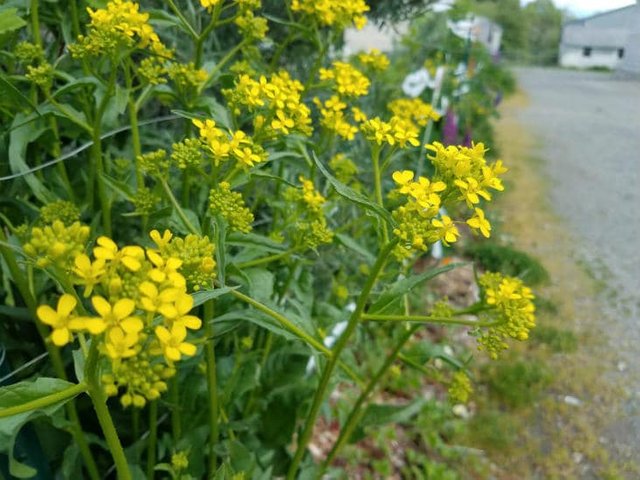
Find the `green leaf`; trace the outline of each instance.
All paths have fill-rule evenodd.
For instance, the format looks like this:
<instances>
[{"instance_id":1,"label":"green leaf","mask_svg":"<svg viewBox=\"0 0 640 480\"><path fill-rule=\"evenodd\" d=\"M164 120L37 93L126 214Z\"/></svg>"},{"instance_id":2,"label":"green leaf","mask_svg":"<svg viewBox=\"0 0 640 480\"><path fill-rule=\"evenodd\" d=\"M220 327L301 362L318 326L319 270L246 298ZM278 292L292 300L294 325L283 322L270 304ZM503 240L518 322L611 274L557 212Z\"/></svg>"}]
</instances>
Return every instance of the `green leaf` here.
<instances>
[{"instance_id":1,"label":"green leaf","mask_svg":"<svg viewBox=\"0 0 640 480\"><path fill-rule=\"evenodd\" d=\"M221 296L226 294L235 289L240 287L223 287L211 290L203 290L193 293L192 296L194 299L194 307L201 305L207 301Z\"/></svg>"},{"instance_id":2,"label":"green leaf","mask_svg":"<svg viewBox=\"0 0 640 480\"><path fill-rule=\"evenodd\" d=\"M17 15L17 8L0 8L0 35L23 27L27 24L22 18Z\"/></svg>"},{"instance_id":3,"label":"green leaf","mask_svg":"<svg viewBox=\"0 0 640 480\"><path fill-rule=\"evenodd\" d=\"M394 227L395 223L389 212L360 193L354 190L338 180L330 173L313 152L313 159L319 170L327 179L334 188L338 194L347 200L360 206L373 213L392 227Z\"/></svg>"},{"instance_id":4,"label":"green leaf","mask_svg":"<svg viewBox=\"0 0 640 480\"><path fill-rule=\"evenodd\" d=\"M251 172L251 176L253 177L257 177L264 178L276 181L287 185L296 188L298 187L294 183L290 182L283 178L261 171L257 170Z\"/></svg>"},{"instance_id":5,"label":"green leaf","mask_svg":"<svg viewBox=\"0 0 640 480\"><path fill-rule=\"evenodd\" d=\"M30 106L40 116L37 105L33 103L33 101L19 90L4 73L0 72L0 95L4 98L12 100L14 105L18 105L23 108L25 104Z\"/></svg>"},{"instance_id":6,"label":"green leaf","mask_svg":"<svg viewBox=\"0 0 640 480\"><path fill-rule=\"evenodd\" d=\"M67 398L53 404L0 419L0 452L6 453L10 460L10 473L14 476L20 478L27 478L36 474L35 470L28 466L20 463L14 459L12 454L15 441L20 430L28 421L41 416L51 416L71 398ZM24 381L8 386L0 388L0 409L4 409L17 406L57 393L74 386L74 384L66 381L54 378L41 377L33 381Z\"/></svg>"},{"instance_id":7,"label":"green leaf","mask_svg":"<svg viewBox=\"0 0 640 480\"><path fill-rule=\"evenodd\" d=\"M417 286L435 277L440 274L451 270L465 264L466 263L455 263L428 270L420 274L411 276L403 279L396 282L383 292L377 300L369 309L367 313L376 313L380 314L392 311L398 307L402 296L410 291Z\"/></svg>"},{"instance_id":8,"label":"green leaf","mask_svg":"<svg viewBox=\"0 0 640 480\"><path fill-rule=\"evenodd\" d=\"M279 253L287 250L287 246L277 242L265 236L253 233L247 233L249 234L235 232L229 235L226 243L229 245L245 247L251 246L266 252Z\"/></svg>"},{"instance_id":9,"label":"green leaf","mask_svg":"<svg viewBox=\"0 0 640 480\"><path fill-rule=\"evenodd\" d=\"M26 154L28 145L40 137L47 129L46 127L31 126L26 120L36 115L26 116L19 112L14 118L9 139L9 163L12 173L17 174L21 174L29 171L29 167L26 162ZM45 204L54 201L55 197L34 174L30 173L22 176L36 198ZM16 129L15 125L19 125Z\"/></svg>"},{"instance_id":10,"label":"green leaf","mask_svg":"<svg viewBox=\"0 0 640 480\"><path fill-rule=\"evenodd\" d=\"M419 398L408 404L402 405L372 404L368 406L360 423L361 426L376 426L391 423L405 423L409 421L422 410L422 409L429 401L427 398Z\"/></svg>"},{"instance_id":11,"label":"green leaf","mask_svg":"<svg viewBox=\"0 0 640 480\"><path fill-rule=\"evenodd\" d=\"M262 303L268 303L273 295L274 281L274 277L273 273L263 268L251 268L243 271L248 283L249 291L249 295L256 300Z\"/></svg>"},{"instance_id":12,"label":"green leaf","mask_svg":"<svg viewBox=\"0 0 640 480\"><path fill-rule=\"evenodd\" d=\"M351 237L345 234L337 233L336 236L340 243L347 248L359 254L367 260L370 264L374 264L376 257L370 252L363 247L358 243Z\"/></svg>"},{"instance_id":13,"label":"green leaf","mask_svg":"<svg viewBox=\"0 0 640 480\"><path fill-rule=\"evenodd\" d=\"M129 185L124 182L115 179L106 174L102 174L101 177L110 188L112 190L118 194L124 199L130 202L133 202L133 194Z\"/></svg>"}]
</instances>

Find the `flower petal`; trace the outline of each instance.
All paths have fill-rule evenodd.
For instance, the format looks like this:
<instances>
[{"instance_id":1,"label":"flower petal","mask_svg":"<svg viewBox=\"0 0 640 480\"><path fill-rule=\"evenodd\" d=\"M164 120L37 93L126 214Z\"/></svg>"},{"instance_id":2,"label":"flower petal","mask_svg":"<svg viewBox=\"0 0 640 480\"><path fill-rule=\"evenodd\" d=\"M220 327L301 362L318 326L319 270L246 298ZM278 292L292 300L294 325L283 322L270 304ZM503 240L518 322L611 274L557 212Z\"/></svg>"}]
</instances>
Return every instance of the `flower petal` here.
<instances>
[{"instance_id":1,"label":"flower petal","mask_svg":"<svg viewBox=\"0 0 640 480\"><path fill-rule=\"evenodd\" d=\"M126 298L119 300L113 307L113 312L116 318L119 320L129 316L135 309L135 303L133 300Z\"/></svg>"},{"instance_id":2,"label":"flower petal","mask_svg":"<svg viewBox=\"0 0 640 480\"><path fill-rule=\"evenodd\" d=\"M55 345L60 347L65 345L70 342L71 336L69 330L66 328L62 328L53 330L51 335L51 339L54 344Z\"/></svg>"},{"instance_id":3,"label":"flower petal","mask_svg":"<svg viewBox=\"0 0 640 480\"><path fill-rule=\"evenodd\" d=\"M195 354L197 349L195 345L188 343L181 343L179 347L180 352L185 355L190 356L196 355Z\"/></svg>"},{"instance_id":4,"label":"flower petal","mask_svg":"<svg viewBox=\"0 0 640 480\"><path fill-rule=\"evenodd\" d=\"M63 294L60 298L58 302L58 308L57 306L58 314L62 317L68 317L73 310L77 304L76 298L72 295L68 294Z\"/></svg>"},{"instance_id":5,"label":"flower petal","mask_svg":"<svg viewBox=\"0 0 640 480\"><path fill-rule=\"evenodd\" d=\"M48 305L43 305L38 307L36 313L39 319L44 323L48 325L53 326L57 324L59 317L56 311Z\"/></svg>"},{"instance_id":6,"label":"flower petal","mask_svg":"<svg viewBox=\"0 0 640 480\"><path fill-rule=\"evenodd\" d=\"M112 308L107 300L100 296L93 296L91 300L93 306L96 311L100 316L105 317L111 314Z\"/></svg>"}]
</instances>

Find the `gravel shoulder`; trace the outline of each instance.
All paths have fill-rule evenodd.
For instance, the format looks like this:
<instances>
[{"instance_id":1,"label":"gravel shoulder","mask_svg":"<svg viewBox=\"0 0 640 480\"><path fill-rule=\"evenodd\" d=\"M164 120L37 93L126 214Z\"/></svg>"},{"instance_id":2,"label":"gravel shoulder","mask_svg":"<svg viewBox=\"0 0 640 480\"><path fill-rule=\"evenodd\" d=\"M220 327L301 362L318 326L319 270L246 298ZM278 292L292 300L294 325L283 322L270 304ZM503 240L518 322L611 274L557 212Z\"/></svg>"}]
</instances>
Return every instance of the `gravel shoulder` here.
<instances>
[{"instance_id":1,"label":"gravel shoulder","mask_svg":"<svg viewBox=\"0 0 640 480\"><path fill-rule=\"evenodd\" d=\"M506 163L514 166L509 176L513 185L498 209L505 219L504 230L521 248L538 256L550 271L553 280L541 293L559 306L558 315L542 320L576 331L581 339L581 348L575 354L554 356L549 361L557 373L557 378L547 396L530 416L531 427L525 436L521 457L514 459L514 467L527 465L528 478L640 478L640 373L637 367L640 356L640 252L636 246L640 233L640 154L640 83L618 80L609 74L528 68L516 70L522 93L506 103L497 126L498 140ZM562 400L568 396L579 399L579 404L569 405Z\"/></svg>"}]
</instances>

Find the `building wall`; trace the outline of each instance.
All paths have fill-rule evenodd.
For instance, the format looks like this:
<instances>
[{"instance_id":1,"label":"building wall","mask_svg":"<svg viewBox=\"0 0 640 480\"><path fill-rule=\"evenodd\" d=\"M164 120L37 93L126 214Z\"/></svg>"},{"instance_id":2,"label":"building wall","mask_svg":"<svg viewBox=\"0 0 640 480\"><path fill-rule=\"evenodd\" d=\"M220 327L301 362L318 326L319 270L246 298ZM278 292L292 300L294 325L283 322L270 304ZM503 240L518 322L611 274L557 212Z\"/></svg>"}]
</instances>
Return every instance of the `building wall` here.
<instances>
[{"instance_id":1,"label":"building wall","mask_svg":"<svg viewBox=\"0 0 640 480\"><path fill-rule=\"evenodd\" d=\"M603 67L614 69L622 62L618 55L618 48L592 48L590 56L584 56L584 48L567 46L562 46L560 56L560 64L564 67L580 68Z\"/></svg>"},{"instance_id":2,"label":"building wall","mask_svg":"<svg viewBox=\"0 0 640 480\"><path fill-rule=\"evenodd\" d=\"M629 34L628 42L625 48L625 54L623 59L619 66L619 70L625 73L629 73L637 75L640 75L640 31Z\"/></svg>"}]
</instances>

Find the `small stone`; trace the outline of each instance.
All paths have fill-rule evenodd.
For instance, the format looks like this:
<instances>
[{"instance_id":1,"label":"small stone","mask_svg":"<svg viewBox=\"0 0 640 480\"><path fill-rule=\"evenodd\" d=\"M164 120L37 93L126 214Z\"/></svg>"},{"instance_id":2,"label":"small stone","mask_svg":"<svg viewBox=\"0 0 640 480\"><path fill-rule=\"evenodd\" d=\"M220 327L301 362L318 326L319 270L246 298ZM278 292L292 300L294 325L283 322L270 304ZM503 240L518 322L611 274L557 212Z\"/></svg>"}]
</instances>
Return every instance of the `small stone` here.
<instances>
[{"instance_id":1,"label":"small stone","mask_svg":"<svg viewBox=\"0 0 640 480\"><path fill-rule=\"evenodd\" d=\"M453 414L459 417L464 419L468 419L470 417L470 413L468 409L465 405L461 404L456 404L452 409Z\"/></svg>"},{"instance_id":2,"label":"small stone","mask_svg":"<svg viewBox=\"0 0 640 480\"><path fill-rule=\"evenodd\" d=\"M621 361L617 363L617 368L619 372L624 372L627 368L627 364L625 363L627 362Z\"/></svg>"},{"instance_id":3,"label":"small stone","mask_svg":"<svg viewBox=\"0 0 640 480\"><path fill-rule=\"evenodd\" d=\"M582 401L574 396L566 395L563 400L567 404L573 406L580 406L582 403Z\"/></svg>"},{"instance_id":4,"label":"small stone","mask_svg":"<svg viewBox=\"0 0 640 480\"><path fill-rule=\"evenodd\" d=\"M583 461L584 457L584 455L580 452L573 452L572 454L572 458L574 462L574 463L579 464Z\"/></svg>"}]
</instances>

